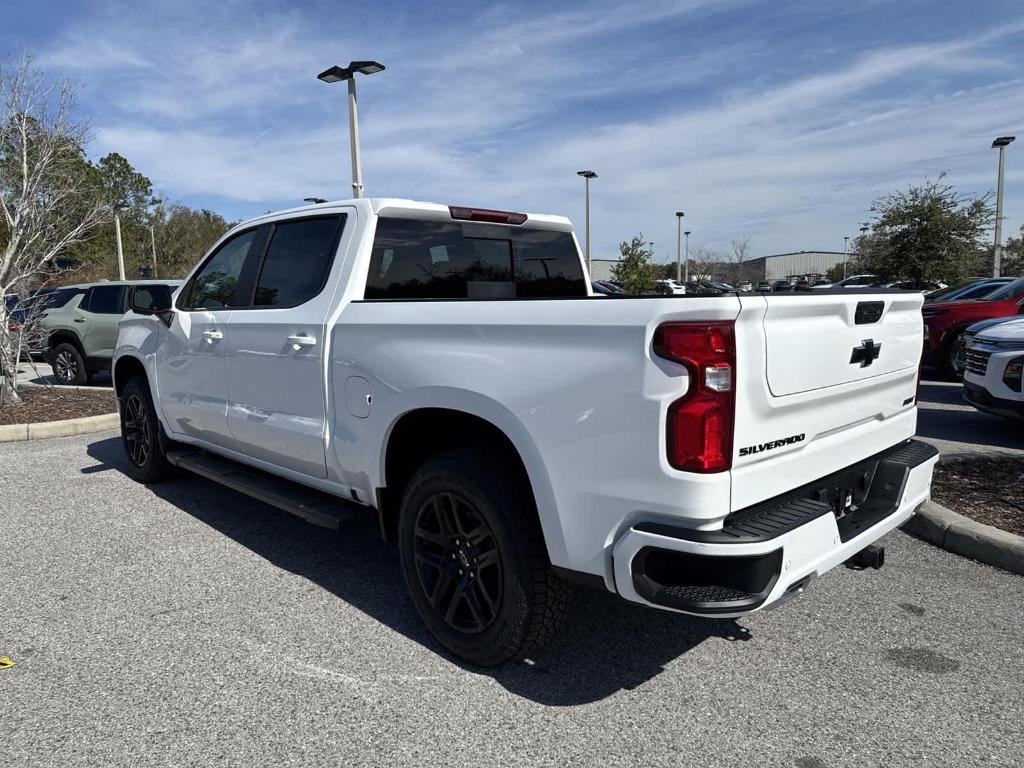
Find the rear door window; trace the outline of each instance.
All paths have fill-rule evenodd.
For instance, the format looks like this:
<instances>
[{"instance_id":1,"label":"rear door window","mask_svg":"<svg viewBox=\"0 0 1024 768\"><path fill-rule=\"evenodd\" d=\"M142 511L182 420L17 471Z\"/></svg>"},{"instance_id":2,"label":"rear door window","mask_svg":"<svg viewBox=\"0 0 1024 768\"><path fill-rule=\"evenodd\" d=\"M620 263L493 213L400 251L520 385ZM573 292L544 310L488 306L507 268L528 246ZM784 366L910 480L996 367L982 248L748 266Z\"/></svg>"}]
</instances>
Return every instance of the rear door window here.
<instances>
[{"instance_id":1,"label":"rear door window","mask_svg":"<svg viewBox=\"0 0 1024 768\"><path fill-rule=\"evenodd\" d=\"M276 223L258 278L253 302L255 306L276 307L294 307L309 301L323 290L333 259L345 217L343 215Z\"/></svg>"},{"instance_id":2,"label":"rear door window","mask_svg":"<svg viewBox=\"0 0 1024 768\"><path fill-rule=\"evenodd\" d=\"M83 303L83 309L94 314L115 314L119 315L123 313L122 300L125 286L116 285L114 286L95 286L90 289L89 294Z\"/></svg>"},{"instance_id":3,"label":"rear door window","mask_svg":"<svg viewBox=\"0 0 1024 768\"><path fill-rule=\"evenodd\" d=\"M587 296L587 292L578 250L570 233L546 230L468 223L381 217L378 221L365 293L367 299L446 299L461 298L482 299Z\"/></svg>"}]
</instances>

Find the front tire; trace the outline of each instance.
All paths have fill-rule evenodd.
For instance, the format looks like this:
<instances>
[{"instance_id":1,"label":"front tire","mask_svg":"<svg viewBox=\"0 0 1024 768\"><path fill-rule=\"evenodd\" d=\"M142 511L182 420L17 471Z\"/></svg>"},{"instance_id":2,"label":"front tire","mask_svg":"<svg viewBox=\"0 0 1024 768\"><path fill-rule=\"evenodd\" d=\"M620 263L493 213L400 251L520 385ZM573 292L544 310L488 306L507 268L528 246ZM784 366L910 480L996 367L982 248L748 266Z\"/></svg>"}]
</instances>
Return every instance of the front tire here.
<instances>
[{"instance_id":1,"label":"front tire","mask_svg":"<svg viewBox=\"0 0 1024 768\"><path fill-rule=\"evenodd\" d=\"M478 666L493 666L537 654L552 640L567 607L571 589L552 572L533 504L526 484L510 476L509 463L476 451L460 451L437 456L418 470L404 491L399 522L399 546L404 577L416 609L434 637L452 653Z\"/></svg>"},{"instance_id":2,"label":"front tire","mask_svg":"<svg viewBox=\"0 0 1024 768\"><path fill-rule=\"evenodd\" d=\"M135 480L145 483L154 483L169 478L175 470L166 458L165 447L167 442L156 414L146 378L136 375L128 381L120 397L120 413L122 442L126 457L128 474Z\"/></svg>"},{"instance_id":3,"label":"front tire","mask_svg":"<svg viewBox=\"0 0 1024 768\"><path fill-rule=\"evenodd\" d=\"M75 345L65 342L57 345L53 350L51 357L51 364L55 378L61 385L83 385L87 383L88 375L84 358Z\"/></svg>"}]
</instances>

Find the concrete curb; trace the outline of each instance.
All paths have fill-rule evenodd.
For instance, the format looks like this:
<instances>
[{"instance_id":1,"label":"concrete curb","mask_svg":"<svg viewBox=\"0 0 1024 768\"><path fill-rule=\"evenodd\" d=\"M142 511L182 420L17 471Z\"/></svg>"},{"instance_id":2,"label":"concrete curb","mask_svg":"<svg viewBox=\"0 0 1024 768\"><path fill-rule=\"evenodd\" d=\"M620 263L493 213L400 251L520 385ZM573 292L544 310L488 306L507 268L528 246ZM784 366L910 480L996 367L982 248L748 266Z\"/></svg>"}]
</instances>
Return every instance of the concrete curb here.
<instances>
[{"instance_id":1,"label":"concrete curb","mask_svg":"<svg viewBox=\"0 0 1024 768\"><path fill-rule=\"evenodd\" d=\"M0 425L0 442L22 441L85 434L119 428L120 424L119 413L114 413L49 422L9 425Z\"/></svg>"},{"instance_id":2,"label":"concrete curb","mask_svg":"<svg viewBox=\"0 0 1024 768\"><path fill-rule=\"evenodd\" d=\"M1024 576L1024 537L972 520L930 500L903 526L904 530L928 542L953 553Z\"/></svg>"}]
</instances>

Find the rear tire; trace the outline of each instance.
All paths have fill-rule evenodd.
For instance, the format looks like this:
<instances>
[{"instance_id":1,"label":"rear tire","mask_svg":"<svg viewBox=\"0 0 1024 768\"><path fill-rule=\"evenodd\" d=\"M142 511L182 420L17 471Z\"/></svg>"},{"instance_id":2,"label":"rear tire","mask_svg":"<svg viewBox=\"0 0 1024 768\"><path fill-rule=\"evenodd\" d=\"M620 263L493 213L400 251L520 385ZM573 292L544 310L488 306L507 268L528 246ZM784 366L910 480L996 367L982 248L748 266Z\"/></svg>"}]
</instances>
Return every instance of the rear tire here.
<instances>
[{"instance_id":1,"label":"rear tire","mask_svg":"<svg viewBox=\"0 0 1024 768\"><path fill-rule=\"evenodd\" d=\"M120 413L122 442L127 462L127 473L135 480L148 484L163 481L174 474L174 467L167 460L165 451L170 442L165 437L155 411L147 380L142 376L135 376L128 381L120 397Z\"/></svg>"},{"instance_id":2,"label":"rear tire","mask_svg":"<svg viewBox=\"0 0 1024 768\"><path fill-rule=\"evenodd\" d=\"M548 558L529 490L508 471L508 463L480 451L448 452L429 461L416 472L403 493L399 522L399 547L404 577L415 607L431 633L448 650L467 661L480 666L493 666L538 654L554 636L568 606L571 588L555 575Z\"/></svg>"},{"instance_id":3,"label":"rear tire","mask_svg":"<svg viewBox=\"0 0 1024 768\"><path fill-rule=\"evenodd\" d=\"M57 345L51 353L51 363L54 377L61 385L84 385L88 379L88 375L84 358L76 346L70 343L65 342Z\"/></svg>"}]
</instances>

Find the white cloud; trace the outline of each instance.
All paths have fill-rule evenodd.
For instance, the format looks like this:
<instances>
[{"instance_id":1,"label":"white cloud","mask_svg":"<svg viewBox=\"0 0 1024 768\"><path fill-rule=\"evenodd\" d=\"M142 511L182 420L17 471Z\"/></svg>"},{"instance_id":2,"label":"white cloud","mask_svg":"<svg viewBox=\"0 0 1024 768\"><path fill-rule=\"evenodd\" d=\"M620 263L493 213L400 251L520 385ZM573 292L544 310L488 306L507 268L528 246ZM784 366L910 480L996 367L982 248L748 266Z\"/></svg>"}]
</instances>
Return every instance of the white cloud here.
<instances>
[{"instance_id":1,"label":"white cloud","mask_svg":"<svg viewBox=\"0 0 1024 768\"><path fill-rule=\"evenodd\" d=\"M405 15L339 25L295 12L257 15L237 3L168 10L142 5L107 5L66 32L39 57L48 67L74 67L87 84L99 152L119 150L169 194L233 200L255 211L310 195L348 195L348 153L343 86L326 87L312 76L325 65L344 58L377 57L388 65L387 72L359 82L366 182L369 192L563 213L582 220L582 187L574 171L593 166L601 174L594 187L595 254L612 255L618 241L642 229L664 255L675 248L674 210L685 209L696 241L716 245L749 234L756 253L802 248L840 248L843 234L854 234L874 196L949 168L952 181L979 193L991 187L995 160L987 147L993 135L1019 127L1024 116L1024 81L1015 78L1023 58L1012 42L1024 25L1018 20L978 33L950 33L948 39L845 52L820 70L780 76L777 61L789 55L754 36L675 45L674 25L704 23L745 3L640 1L522 13L512 5L435 25L428 14ZM1007 210L1012 214L1024 200L1011 167ZM752 20L765 8L747 8Z\"/></svg>"}]
</instances>

